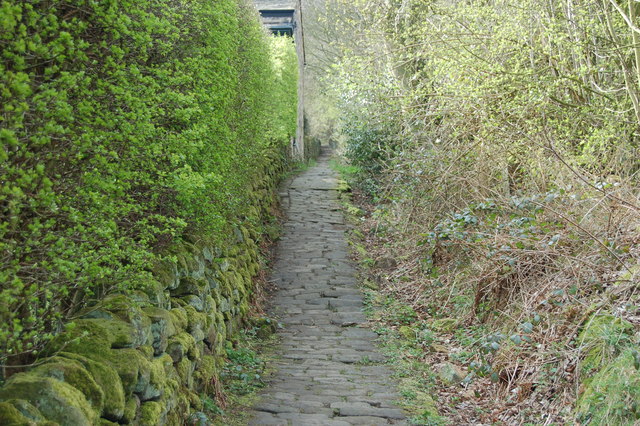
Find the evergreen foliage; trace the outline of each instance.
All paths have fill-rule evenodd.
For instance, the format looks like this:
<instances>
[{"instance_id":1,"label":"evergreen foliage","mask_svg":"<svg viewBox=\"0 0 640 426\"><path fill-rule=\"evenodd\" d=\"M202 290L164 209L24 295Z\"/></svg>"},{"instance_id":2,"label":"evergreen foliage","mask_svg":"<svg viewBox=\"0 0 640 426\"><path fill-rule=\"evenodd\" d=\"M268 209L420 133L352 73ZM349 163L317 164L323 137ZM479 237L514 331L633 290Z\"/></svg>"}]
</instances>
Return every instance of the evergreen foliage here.
<instances>
[{"instance_id":1,"label":"evergreen foliage","mask_svg":"<svg viewBox=\"0 0 640 426\"><path fill-rule=\"evenodd\" d=\"M0 259L0 364L20 363L21 356L41 347L82 303L118 291L131 291L142 287L149 277L150 266L167 247L186 233L216 235L221 240L232 224L248 214L250 190L256 174L261 173L269 159L280 158L295 131L297 62L291 39L274 40L263 30L253 5L237 0L202 1L133 0L35 0L0 2L0 106Z\"/></svg>"}]
</instances>

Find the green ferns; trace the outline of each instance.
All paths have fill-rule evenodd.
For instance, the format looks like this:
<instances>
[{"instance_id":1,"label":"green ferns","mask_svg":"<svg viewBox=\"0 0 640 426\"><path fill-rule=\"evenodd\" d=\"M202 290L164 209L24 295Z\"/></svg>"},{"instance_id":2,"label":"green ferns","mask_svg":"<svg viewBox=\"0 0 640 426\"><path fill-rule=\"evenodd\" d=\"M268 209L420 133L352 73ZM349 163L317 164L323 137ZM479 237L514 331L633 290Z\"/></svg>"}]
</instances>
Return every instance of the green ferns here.
<instances>
[{"instance_id":1,"label":"green ferns","mask_svg":"<svg viewBox=\"0 0 640 426\"><path fill-rule=\"evenodd\" d=\"M0 6L0 109L0 257L0 364L21 364L46 343L81 304L113 292L136 290L149 281L149 271L164 249L185 234L218 236L220 242L239 219L255 220L255 210L248 211L253 176L262 171L268 162L283 160L289 139L295 134L297 71L295 47L289 38L274 40L264 32L253 6L240 0L192 1L143 0L111 0L98 2L85 0L49 1L1 1Z\"/></svg>"}]
</instances>

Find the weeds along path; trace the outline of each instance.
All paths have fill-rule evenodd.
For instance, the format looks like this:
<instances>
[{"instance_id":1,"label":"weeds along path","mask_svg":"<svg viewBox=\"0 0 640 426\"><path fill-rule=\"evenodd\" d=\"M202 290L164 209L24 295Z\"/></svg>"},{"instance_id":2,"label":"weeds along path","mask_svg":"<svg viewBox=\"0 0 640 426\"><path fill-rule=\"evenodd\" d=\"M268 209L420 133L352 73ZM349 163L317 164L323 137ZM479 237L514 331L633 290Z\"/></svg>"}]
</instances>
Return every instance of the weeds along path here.
<instances>
[{"instance_id":1,"label":"weeds along path","mask_svg":"<svg viewBox=\"0 0 640 426\"><path fill-rule=\"evenodd\" d=\"M328 162L328 151L323 151L317 165L296 177L281 195L287 217L282 238L279 243L272 278L278 288L272 303L273 314L283 326L278 359L272 366L276 371L269 381L269 385L262 393L260 401L253 407L254 415L250 425L372 425L405 424L403 412L391 402L397 399L390 369L383 364L384 359L377 351L372 341L378 336L366 327L362 296L357 287L356 270L348 258L348 247L345 237L345 223L338 204L337 179Z\"/></svg>"}]
</instances>

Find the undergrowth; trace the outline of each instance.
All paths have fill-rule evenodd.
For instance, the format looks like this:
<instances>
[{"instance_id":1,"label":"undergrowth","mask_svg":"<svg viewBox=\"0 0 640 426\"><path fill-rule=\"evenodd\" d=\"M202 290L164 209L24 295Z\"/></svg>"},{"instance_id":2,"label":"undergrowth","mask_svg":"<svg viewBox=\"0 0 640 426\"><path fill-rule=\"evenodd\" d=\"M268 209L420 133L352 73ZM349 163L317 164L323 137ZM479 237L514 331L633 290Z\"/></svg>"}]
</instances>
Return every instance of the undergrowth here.
<instances>
[{"instance_id":1,"label":"undergrowth","mask_svg":"<svg viewBox=\"0 0 640 426\"><path fill-rule=\"evenodd\" d=\"M376 203L356 188L346 208L356 228L351 235L353 248L362 265L363 283L372 292L368 299L372 319L376 322L400 376L427 379L401 391L409 412L429 411L434 405L419 398L407 399L421 389L431 395L440 416L453 424L531 424L570 423L575 419L581 424L628 424L636 419L636 410L628 404L638 392L632 360L640 367L640 355L628 355L639 344L640 296L637 291L637 233L619 231L635 227L635 217L626 210L611 210L598 236L592 234L593 224L575 223L566 216L590 205L590 192L573 190L555 191L533 196L485 200L456 211L429 225L414 210L412 219L397 214L398 207L385 201ZM603 368L613 362L631 374L624 385ZM449 369L461 376L451 383L447 378Z\"/></svg>"},{"instance_id":2,"label":"undergrowth","mask_svg":"<svg viewBox=\"0 0 640 426\"><path fill-rule=\"evenodd\" d=\"M214 425L226 426L241 425L246 424L250 417L250 410L257 398L257 393L266 385L265 379L270 373L268 366L269 361L274 357L274 349L278 340L274 333L278 323L268 317L260 317L254 319L249 327L241 331L233 342L228 342L226 349L226 360L220 375L220 382L222 393L218 395L208 395L203 400L205 414L212 419Z\"/></svg>"}]
</instances>

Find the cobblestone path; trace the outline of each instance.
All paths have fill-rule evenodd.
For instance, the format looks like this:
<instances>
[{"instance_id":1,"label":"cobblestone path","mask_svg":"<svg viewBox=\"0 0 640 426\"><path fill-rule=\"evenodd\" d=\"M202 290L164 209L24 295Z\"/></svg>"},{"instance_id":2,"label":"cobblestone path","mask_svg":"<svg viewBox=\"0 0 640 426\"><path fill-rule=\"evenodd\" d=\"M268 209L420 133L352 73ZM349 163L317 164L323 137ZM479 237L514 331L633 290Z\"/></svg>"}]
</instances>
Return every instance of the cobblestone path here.
<instances>
[{"instance_id":1,"label":"cobblestone path","mask_svg":"<svg viewBox=\"0 0 640 426\"><path fill-rule=\"evenodd\" d=\"M320 157L317 165L295 178L281 195L287 216L283 236L277 248L277 256L272 277L278 289L273 300L273 313L284 327L280 332L282 342L278 358L273 366L276 370L260 400L254 407L254 416L249 425L368 425L405 424L403 413L391 403L397 396L389 368L382 363L384 359L376 350L373 340L378 336L365 326L362 296L356 285L356 270L348 259L348 247L345 238L345 223L337 201L337 178L328 165L328 157L326 153Z\"/></svg>"}]
</instances>

